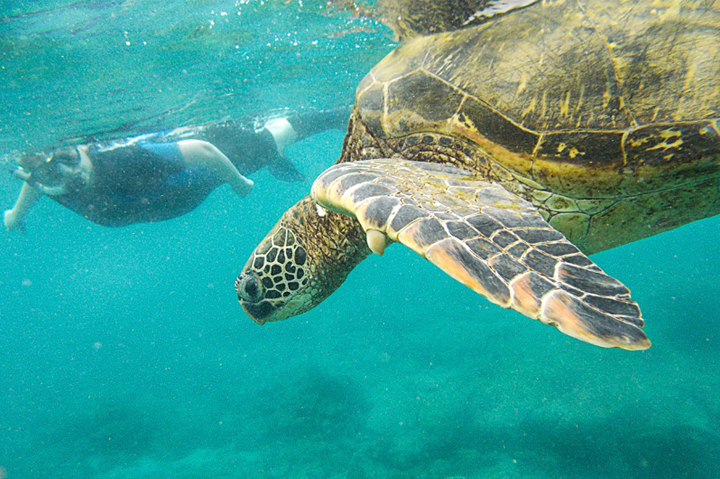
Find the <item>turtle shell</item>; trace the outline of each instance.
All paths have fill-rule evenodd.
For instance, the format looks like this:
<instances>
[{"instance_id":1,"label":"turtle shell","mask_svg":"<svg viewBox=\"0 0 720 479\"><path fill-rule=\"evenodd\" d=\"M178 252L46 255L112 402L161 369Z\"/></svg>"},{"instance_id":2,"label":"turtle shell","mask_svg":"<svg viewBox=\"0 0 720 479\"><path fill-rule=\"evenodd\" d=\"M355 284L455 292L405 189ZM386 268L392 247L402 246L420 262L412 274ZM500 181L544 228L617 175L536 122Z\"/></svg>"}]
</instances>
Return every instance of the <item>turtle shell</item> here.
<instances>
[{"instance_id":1,"label":"turtle shell","mask_svg":"<svg viewBox=\"0 0 720 479\"><path fill-rule=\"evenodd\" d=\"M376 7L377 12L376 16L394 31L396 39L403 41L418 35L424 35L461 28L470 23L480 23L469 21L477 12L484 9L488 5L488 0L379 0Z\"/></svg>"},{"instance_id":2,"label":"turtle shell","mask_svg":"<svg viewBox=\"0 0 720 479\"><path fill-rule=\"evenodd\" d=\"M534 202L554 225L590 253L620 244L720 212L717 195L720 154L720 1L620 0L609 2L578 2L574 0L547 0L513 11L476 26L412 38L393 51L364 78L357 90L357 113L368 133L390 148L412 158L407 142L417 142L417 134L433 133L426 143L462 141L451 148L474 151L463 166L503 183L507 188ZM639 226L601 230L599 225L637 214L648 217ZM667 209L678 209L685 217L667 213ZM446 161L441 154L432 161Z\"/></svg>"}]
</instances>

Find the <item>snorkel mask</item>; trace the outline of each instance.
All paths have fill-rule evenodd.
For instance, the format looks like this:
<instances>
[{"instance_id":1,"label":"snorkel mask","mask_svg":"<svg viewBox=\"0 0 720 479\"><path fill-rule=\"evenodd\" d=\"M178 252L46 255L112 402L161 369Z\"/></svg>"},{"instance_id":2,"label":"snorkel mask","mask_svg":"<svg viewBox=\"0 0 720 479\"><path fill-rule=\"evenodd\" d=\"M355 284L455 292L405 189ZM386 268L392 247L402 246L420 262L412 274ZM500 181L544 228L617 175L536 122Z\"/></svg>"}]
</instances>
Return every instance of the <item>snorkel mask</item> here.
<instances>
[{"instance_id":1,"label":"snorkel mask","mask_svg":"<svg viewBox=\"0 0 720 479\"><path fill-rule=\"evenodd\" d=\"M58 186L66 183L70 172L76 168L80 161L76 148L72 147L67 147L54 150L48 154L43 154L25 155L18 161L19 165L13 172L14 176L27 182L34 185L39 184L48 187Z\"/></svg>"}]
</instances>

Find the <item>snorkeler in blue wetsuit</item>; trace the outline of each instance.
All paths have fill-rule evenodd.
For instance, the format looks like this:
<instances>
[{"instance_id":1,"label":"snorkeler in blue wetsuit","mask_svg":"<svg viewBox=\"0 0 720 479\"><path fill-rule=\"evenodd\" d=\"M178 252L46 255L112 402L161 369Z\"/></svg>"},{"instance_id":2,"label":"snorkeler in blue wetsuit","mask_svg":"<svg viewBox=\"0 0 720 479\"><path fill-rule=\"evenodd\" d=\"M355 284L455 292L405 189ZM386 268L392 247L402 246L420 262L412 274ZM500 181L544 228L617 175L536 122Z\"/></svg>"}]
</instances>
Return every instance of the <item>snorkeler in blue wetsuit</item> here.
<instances>
[{"instance_id":1,"label":"snorkeler in blue wetsuit","mask_svg":"<svg viewBox=\"0 0 720 479\"><path fill-rule=\"evenodd\" d=\"M301 180L302 176L283 155L284 148L293 142L328 129L345 130L349 113L349 108L300 114L268 120L260 129L250 124L230 121L148 134L103 144L95 143L53 150L49 155L25 155L13 175L25 181L14 207L3 214L7 230L22 229L24 217L35 202L44 195L97 224L114 227L137 223L161 221L182 215L194 209L217 187L227 182L238 196L248 195L253 183L244 177L266 166L274 176L286 181Z\"/></svg>"}]
</instances>

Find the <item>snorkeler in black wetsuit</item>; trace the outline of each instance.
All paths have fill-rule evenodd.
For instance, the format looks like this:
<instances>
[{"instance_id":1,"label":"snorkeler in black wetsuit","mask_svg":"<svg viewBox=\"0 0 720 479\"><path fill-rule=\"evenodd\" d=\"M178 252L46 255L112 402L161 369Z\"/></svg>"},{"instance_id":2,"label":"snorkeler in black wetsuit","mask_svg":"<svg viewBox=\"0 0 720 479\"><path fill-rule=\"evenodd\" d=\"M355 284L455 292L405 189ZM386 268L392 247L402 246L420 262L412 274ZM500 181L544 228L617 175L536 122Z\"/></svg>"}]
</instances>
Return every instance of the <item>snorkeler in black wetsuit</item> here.
<instances>
[{"instance_id":1,"label":"snorkeler in black wetsuit","mask_svg":"<svg viewBox=\"0 0 720 479\"><path fill-rule=\"evenodd\" d=\"M302 180L302 176L283 155L284 148L293 142L329 129L345 129L350 111L347 107L334 110L299 114L269 120L258 130L249 122L224 122L149 134L103 144L99 143L56 149L49 155L27 155L19 160L20 165L13 174L25 182L15 206L5 212L4 221L7 230L22 229L24 216L39 198L45 195L93 222L105 226L117 227L136 223L162 221L182 215L194 209L218 186L227 182L240 197L250 192L253 182L244 177L266 166L274 176L285 181Z\"/></svg>"}]
</instances>

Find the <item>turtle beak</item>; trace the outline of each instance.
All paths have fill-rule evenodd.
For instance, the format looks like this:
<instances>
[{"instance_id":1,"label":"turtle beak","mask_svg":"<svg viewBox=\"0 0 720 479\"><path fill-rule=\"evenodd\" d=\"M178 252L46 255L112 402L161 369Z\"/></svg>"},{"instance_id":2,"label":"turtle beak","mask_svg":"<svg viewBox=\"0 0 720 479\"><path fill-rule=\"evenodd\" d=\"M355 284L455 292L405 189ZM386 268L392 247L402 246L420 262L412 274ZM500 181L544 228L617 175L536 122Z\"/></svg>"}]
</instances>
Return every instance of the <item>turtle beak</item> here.
<instances>
[{"instance_id":1,"label":"turtle beak","mask_svg":"<svg viewBox=\"0 0 720 479\"><path fill-rule=\"evenodd\" d=\"M254 311L255 308L242 300L239 300L240 304L244 311L253 321L262 326L266 321L263 319L257 317L250 311Z\"/></svg>"},{"instance_id":2,"label":"turtle beak","mask_svg":"<svg viewBox=\"0 0 720 479\"><path fill-rule=\"evenodd\" d=\"M260 325L262 325L268 321L268 318L271 318L276 311L276 307L266 300L263 300L257 303L248 302L244 300L240 299L240 304L247 315L255 322ZM277 319L270 319L271 322Z\"/></svg>"},{"instance_id":3,"label":"turtle beak","mask_svg":"<svg viewBox=\"0 0 720 479\"><path fill-rule=\"evenodd\" d=\"M258 276L254 271L250 270L240 274L236 280L235 287L239 302L246 314L254 321L260 325L265 324L267 316L271 316L275 309L263 296L263 286Z\"/></svg>"}]
</instances>

